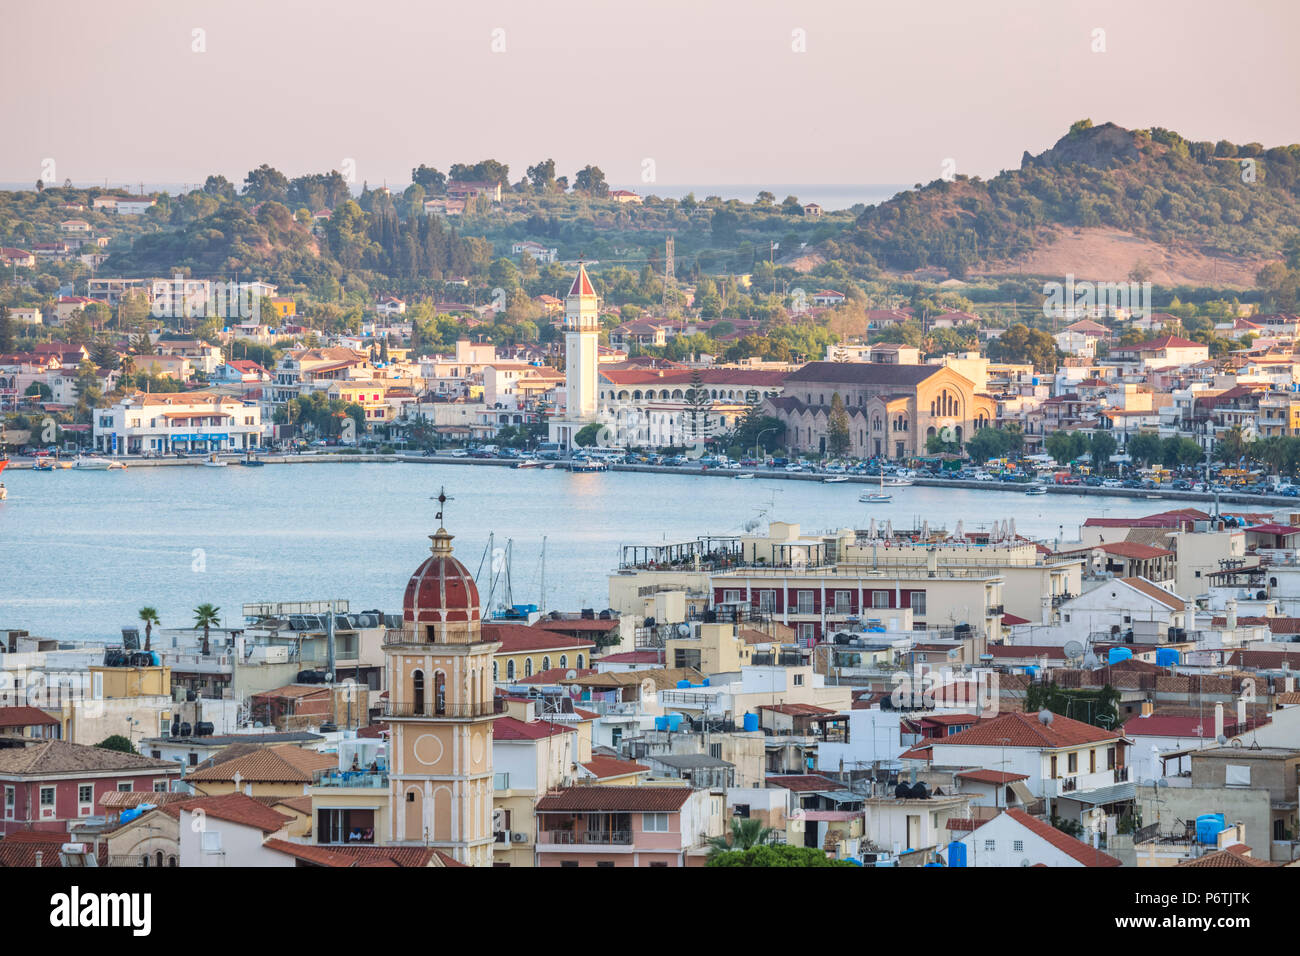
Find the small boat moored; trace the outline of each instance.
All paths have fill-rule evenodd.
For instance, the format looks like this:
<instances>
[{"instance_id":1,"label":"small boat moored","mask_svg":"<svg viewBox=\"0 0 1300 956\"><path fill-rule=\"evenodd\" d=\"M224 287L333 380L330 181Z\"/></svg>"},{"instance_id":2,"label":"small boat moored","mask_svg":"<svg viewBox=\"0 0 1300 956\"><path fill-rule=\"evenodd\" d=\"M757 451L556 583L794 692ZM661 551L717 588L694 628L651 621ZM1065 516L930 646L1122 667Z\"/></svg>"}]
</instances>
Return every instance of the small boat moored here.
<instances>
[{"instance_id":1,"label":"small boat moored","mask_svg":"<svg viewBox=\"0 0 1300 956\"><path fill-rule=\"evenodd\" d=\"M847 476L842 475L826 476L822 480L823 483L839 483L846 482L849 480Z\"/></svg>"},{"instance_id":2,"label":"small boat moored","mask_svg":"<svg viewBox=\"0 0 1300 956\"><path fill-rule=\"evenodd\" d=\"M1024 491L1026 495L1046 495L1047 491L1046 487L1042 485L1032 485Z\"/></svg>"},{"instance_id":3,"label":"small boat moored","mask_svg":"<svg viewBox=\"0 0 1300 956\"><path fill-rule=\"evenodd\" d=\"M874 493L872 494L865 494L860 496L859 501L865 503L886 503L892 501L892 495L883 493Z\"/></svg>"},{"instance_id":4,"label":"small boat moored","mask_svg":"<svg viewBox=\"0 0 1300 956\"><path fill-rule=\"evenodd\" d=\"M110 460L101 456L93 455L87 456L79 456L71 465L63 464L64 468L70 467L80 470L108 470L113 467L114 463Z\"/></svg>"},{"instance_id":5,"label":"small boat moored","mask_svg":"<svg viewBox=\"0 0 1300 956\"><path fill-rule=\"evenodd\" d=\"M226 467L229 462L222 460L214 453L209 456L202 464L208 467Z\"/></svg>"},{"instance_id":6,"label":"small boat moored","mask_svg":"<svg viewBox=\"0 0 1300 956\"><path fill-rule=\"evenodd\" d=\"M740 474L736 474L734 477L734 480L748 480L753 479L757 476L753 473L744 473Z\"/></svg>"}]
</instances>

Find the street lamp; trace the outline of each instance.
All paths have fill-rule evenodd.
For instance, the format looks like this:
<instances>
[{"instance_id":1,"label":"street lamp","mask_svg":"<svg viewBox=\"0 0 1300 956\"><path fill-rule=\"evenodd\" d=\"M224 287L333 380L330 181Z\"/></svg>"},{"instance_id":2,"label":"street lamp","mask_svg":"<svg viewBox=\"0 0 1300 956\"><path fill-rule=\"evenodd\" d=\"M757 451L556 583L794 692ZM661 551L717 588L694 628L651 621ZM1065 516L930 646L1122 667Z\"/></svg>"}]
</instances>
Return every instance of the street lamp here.
<instances>
[{"instance_id":1,"label":"street lamp","mask_svg":"<svg viewBox=\"0 0 1300 956\"><path fill-rule=\"evenodd\" d=\"M779 429L779 426L774 426L760 431L756 437L755 452L755 459L759 459L759 450L761 443L761 439L763 435L769 432L774 432Z\"/></svg>"}]
</instances>

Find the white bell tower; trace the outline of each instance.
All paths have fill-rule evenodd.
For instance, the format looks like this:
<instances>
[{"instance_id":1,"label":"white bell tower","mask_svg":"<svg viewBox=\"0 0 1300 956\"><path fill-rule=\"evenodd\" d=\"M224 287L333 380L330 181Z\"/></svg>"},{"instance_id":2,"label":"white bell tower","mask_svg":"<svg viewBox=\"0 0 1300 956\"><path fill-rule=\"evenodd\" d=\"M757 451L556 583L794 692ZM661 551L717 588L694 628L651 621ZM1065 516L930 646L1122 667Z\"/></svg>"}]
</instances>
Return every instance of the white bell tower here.
<instances>
[{"instance_id":1,"label":"white bell tower","mask_svg":"<svg viewBox=\"0 0 1300 956\"><path fill-rule=\"evenodd\" d=\"M565 370L566 406L562 420L551 422L551 440L560 442L570 449L574 447L574 436L586 425L598 419L598 357L600 325L597 296L582 262L566 299L564 320L566 360Z\"/></svg>"}]
</instances>

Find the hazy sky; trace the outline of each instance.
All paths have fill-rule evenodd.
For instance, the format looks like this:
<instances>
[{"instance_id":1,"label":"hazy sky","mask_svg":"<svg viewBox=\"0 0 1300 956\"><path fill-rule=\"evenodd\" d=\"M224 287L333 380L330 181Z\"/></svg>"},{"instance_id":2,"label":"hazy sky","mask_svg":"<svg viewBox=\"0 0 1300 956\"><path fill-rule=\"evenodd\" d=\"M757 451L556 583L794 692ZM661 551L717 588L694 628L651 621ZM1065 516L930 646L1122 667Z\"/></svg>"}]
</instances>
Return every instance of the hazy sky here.
<instances>
[{"instance_id":1,"label":"hazy sky","mask_svg":"<svg viewBox=\"0 0 1300 956\"><path fill-rule=\"evenodd\" d=\"M493 157L509 164L513 180L539 159L553 156L562 175L594 162L613 183L641 183L647 159L659 183L909 183L937 178L950 157L959 173L991 175L1050 145L1081 117L1129 126L1165 126L1193 139L1300 143L1298 0L801 0L652 0L473 0L469 2L293 0L49 0L40 4L5 0L0 30L0 181L34 182L52 158L56 181L193 182L216 170L239 182L247 170L265 161L292 175L354 165L357 182L406 184L411 167ZM1104 30L1105 52L1092 52L1097 28Z\"/></svg>"}]
</instances>

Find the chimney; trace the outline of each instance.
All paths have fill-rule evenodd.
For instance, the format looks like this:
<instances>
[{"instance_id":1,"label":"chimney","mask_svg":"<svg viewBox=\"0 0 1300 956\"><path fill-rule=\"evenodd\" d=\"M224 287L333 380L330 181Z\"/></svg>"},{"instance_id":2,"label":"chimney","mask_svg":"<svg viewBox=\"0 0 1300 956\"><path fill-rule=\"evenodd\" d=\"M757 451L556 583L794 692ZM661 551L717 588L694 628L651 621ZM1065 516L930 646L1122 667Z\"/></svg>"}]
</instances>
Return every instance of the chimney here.
<instances>
[{"instance_id":1,"label":"chimney","mask_svg":"<svg viewBox=\"0 0 1300 956\"><path fill-rule=\"evenodd\" d=\"M1141 704L1140 716L1144 717L1148 717L1152 715L1154 708L1152 700L1144 700Z\"/></svg>"},{"instance_id":2,"label":"chimney","mask_svg":"<svg viewBox=\"0 0 1300 956\"><path fill-rule=\"evenodd\" d=\"M934 577L937 575L938 561L937 548L927 548L926 559L927 572L930 577Z\"/></svg>"},{"instance_id":3,"label":"chimney","mask_svg":"<svg viewBox=\"0 0 1300 956\"><path fill-rule=\"evenodd\" d=\"M35 867L38 868L42 867L43 855L43 851L37 850L34 855L35 859Z\"/></svg>"},{"instance_id":4,"label":"chimney","mask_svg":"<svg viewBox=\"0 0 1300 956\"><path fill-rule=\"evenodd\" d=\"M1245 695L1239 697L1236 703L1237 717L1237 733L1241 733L1245 730L1247 715Z\"/></svg>"},{"instance_id":5,"label":"chimney","mask_svg":"<svg viewBox=\"0 0 1300 956\"><path fill-rule=\"evenodd\" d=\"M1226 627L1229 632L1235 631L1237 624L1237 600L1234 598L1228 600L1226 607Z\"/></svg>"},{"instance_id":6,"label":"chimney","mask_svg":"<svg viewBox=\"0 0 1300 956\"><path fill-rule=\"evenodd\" d=\"M1051 595L1044 594L1041 599L1041 606L1042 610L1041 619L1041 624L1048 625L1052 624L1051 617Z\"/></svg>"},{"instance_id":7,"label":"chimney","mask_svg":"<svg viewBox=\"0 0 1300 956\"><path fill-rule=\"evenodd\" d=\"M1215 704L1214 723L1214 732L1216 740L1219 737L1224 735L1224 710L1222 702Z\"/></svg>"}]
</instances>

